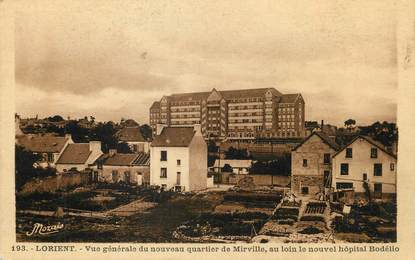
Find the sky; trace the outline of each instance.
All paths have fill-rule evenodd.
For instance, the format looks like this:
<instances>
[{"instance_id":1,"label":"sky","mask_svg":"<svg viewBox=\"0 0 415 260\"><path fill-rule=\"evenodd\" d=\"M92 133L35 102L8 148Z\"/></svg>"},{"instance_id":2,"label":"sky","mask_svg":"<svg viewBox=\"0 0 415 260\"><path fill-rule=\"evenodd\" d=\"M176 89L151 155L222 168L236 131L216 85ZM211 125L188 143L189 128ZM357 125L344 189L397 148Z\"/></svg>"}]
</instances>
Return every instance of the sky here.
<instances>
[{"instance_id":1,"label":"sky","mask_svg":"<svg viewBox=\"0 0 415 260\"><path fill-rule=\"evenodd\" d=\"M328 123L340 125L349 118L354 118L360 126L378 121L396 121L397 97L396 27L395 6L393 1L366 0L362 1L214 1L104 1L50 1L24 1L24 7L16 9L15 30L15 50L16 112L25 117L38 115L42 117L59 114L65 117L77 118L91 115L100 121L118 121L122 118L132 118L141 124L148 123L149 106L164 95L181 92L239 89L273 87L283 93L301 93L306 103L306 120L324 120Z\"/></svg>"}]
</instances>

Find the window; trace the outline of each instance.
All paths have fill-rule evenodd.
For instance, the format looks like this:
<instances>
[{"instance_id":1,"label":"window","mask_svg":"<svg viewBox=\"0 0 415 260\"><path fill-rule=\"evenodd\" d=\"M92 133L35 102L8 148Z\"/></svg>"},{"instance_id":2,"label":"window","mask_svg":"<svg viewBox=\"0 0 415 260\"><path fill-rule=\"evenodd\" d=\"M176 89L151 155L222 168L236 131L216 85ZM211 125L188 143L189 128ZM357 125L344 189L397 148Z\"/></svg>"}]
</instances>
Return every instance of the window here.
<instances>
[{"instance_id":1,"label":"window","mask_svg":"<svg viewBox=\"0 0 415 260\"><path fill-rule=\"evenodd\" d=\"M349 189L353 188L353 183L349 182L337 182L336 185L336 189Z\"/></svg>"},{"instance_id":2,"label":"window","mask_svg":"<svg viewBox=\"0 0 415 260\"><path fill-rule=\"evenodd\" d=\"M177 161L177 166L180 166L181 164L181 160L179 158Z\"/></svg>"},{"instance_id":3,"label":"window","mask_svg":"<svg viewBox=\"0 0 415 260\"><path fill-rule=\"evenodd\" d=\"M159 160L163 161L167 161L167 151L161 151L161 159Z\"/></svg>"},{"instance_id":4,"label":"window","mask_svg":"<svg viewBox=\"0 0 415 260\"><path fill-rule=\"evenodd\" d=\"M382 164L378 163L375 163L374 166L374 176L382 176Z\"/></svg>"},{"instance_id":5,"label":"window","mask_svg":"<svg viewBox=\"0 0 415 260\"><path fill-rule=\"evenodd\" d=\"M340 175L348 175L349 173L349 164L347 163L342 163L340 166Z\"/></svg>"},{"instance_id":6,"label":"window","mask_svg":"<svg viewBox=\"0 0 415 260\"><path fill-rule=\"evenodd\" d=\"M366 181L367 179L367 173L363 173L363 180Z\"/></svg>"},{"instance_id":7,"label":"window","mask_svg":"<svg viewBox=\"0 0 415 260\"><path fill-rule=\"evenodd\" d=\"M49 153L47 154L48 160L47 158L48 162L53 162L53 153Z\"/></svg>"},{"instance_id":8,"label":"window","mask_svg":"<svg viewBox=\"0 0 415 260\"><path fill-rule=\"evenodd\" d=\"M301 194L306 195L309 193L309 187L301 187Z\"/></svg>"},{"instance_id":9,"label":"window","mask_svg":"<svg viewBox=\"0 0 415 260\"><path fill-rule=\"evenodd\" d=\"M346 148L346 158L352 158L352 154L353 152L352 148Z\"/></svg>"},{"instance_id":10,"label":"window","mask_svg":"<svg viewBox=\"0 0 415 260\"><path fill-rule=\"evenodd\" d=\"M390 169L392 172L395 168L395 164L394 163L390 163Z\"/></svg>"},{"instance_id":11,"label":"window","mask_svg":"<svg viewBox=\"0 0 415 260\"><path fill-rule=\"evenodd\" d=\"M308 163L307 159L303 159L303 167L307 167L308 165Z\"/></svg>"},{"instance_id":12,"label":"window","mask_svg":"<svg viewBox=\"0 0 415 260\"><path fill-rule=\"evenodd\" d=\"M167 178L167 168L161 168L160 174L160 178Z\"/></svg>"},{"instance_id":13,"label":"window","mask_svg":"<svg viewBox=\"0 0 415 260\"><path fill-rule=\"evenodd\" d=\"M330 154L329 153L325 153L324 156L324 164L329 164L330 162Z\"/></svg>"},{"instance_id":14,"label":"window","mask_svg":"<svg viewBox=\"0 0 415 260\"><path fill-rule=\"evenodd\" d=\"M377 158L378 157L377 154L377 148L371 148L371 158Z\"/></svg>"},{"instance_id":15,"label":"window","mask_svg":"<svg viewBox=\"0 0 415 260\"><path fill-rule=\"evenodd\" d=\"M374 186L374 192L377 193L382 193L382 184L380 183L375 183Z\"/></svg>"}]
</instances>

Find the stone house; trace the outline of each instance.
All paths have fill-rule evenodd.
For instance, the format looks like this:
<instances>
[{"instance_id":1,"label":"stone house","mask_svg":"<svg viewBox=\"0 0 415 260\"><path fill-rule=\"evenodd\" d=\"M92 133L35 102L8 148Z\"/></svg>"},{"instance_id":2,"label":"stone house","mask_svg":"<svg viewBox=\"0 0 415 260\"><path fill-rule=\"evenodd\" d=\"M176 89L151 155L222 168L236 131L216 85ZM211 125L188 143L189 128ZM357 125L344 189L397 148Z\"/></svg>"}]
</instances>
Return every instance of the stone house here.
<instances>
[{"instance_id":1,"label":"stone house","mask_svg":"<svg viewBox=\"0 0 415 260\"><path fill-rule=\"evenodd\" d=\"M331 170L331 156L339 150L339 146L330 138L325 134L321 132L314 132L305 139L305 140L292 150L291 155L291 192L297 196L307 196L314 197L320 194L326 193L326 188L330 188Z\"/></svg>"},{"instance_id":2,"label":"stone house","mask_svg":"<svg viewBox=\"0 0 415 260\"><path fill-rule=\"evenodd\" d=\"M144 138L140 130L140 126L135 126L133 127L125 127L117 132L117 136L120 142L126 142L134 153L138 153L142 152L149 153L149 148L150 142Z\"/></svg>"},{"instance_id":3,"label":"stone house","mask_svg":"<svg viewBox=\"0 0 415 260\"><path fill-rule=\"evenodd\" d=\"M389 199L395 197L396 193L397 163L397 156L393 152L389 151L380 143L367 136L358 136L349 143L333 155L333 172L332 187L334 191L353 190L355 198L363 198L367 199L367 192L370 191L371 198L380 199ZM364 184L366 184L367 190Z\"/></svg>"},{"instance_id":4,"label":"stone house","mask_svg":"<svg viewBox=\"0 0 415 260\"><path fill-rule=\"evenodd\" d=\"M117 153L116 149L111 149L108 154L103 155L97 161L98 181L101 182L114 183L121 182L138 185L146 184L150 184L150 154L141 152L133 154L129 154Z\"/></svg>"},{"instance_id":5,"label":"stone house","mask_svg":"<svg viewBox=\"0 0 415 260\"><path fill-rule=\"evenodd\" d=\"M44 168L50 167L54 168L57 161L61 155L68 145L73 144L73 141L70 134L68 134L63 137L50 134L30 134L24 135L16 136L16 144L22 146L26 150L30 151L41 156L41 160L35 163L35 167L39 167Z\"/></svg>"},{"instance_id":6,"label":"stone house","mask_svg":"<svg viewBox=\"0 0 415 260\"><path fill-rule=\"evenodd\" d=\"M166 189L173 189L176 191L188 191L201 190L207 188L207 145L201 132L200 125L196 125L193 127L164 127L158 124L156 135L151 145L150 152L150 184L160 186Z\"/></svg>"},{"instance_id":7,"label":"stone house","mask_svg":"<svg viewBox=\"0 0 415 260\"><path fill-rule=\"evenodd\" d=\"M101 150L101 141L91 141L88 143L73 143L66 146L56 163L56 168L58 173L62 173L67 171L72 170L82 171L93 166L95 162L103 153Z\"/></svg>"}]
</instances>

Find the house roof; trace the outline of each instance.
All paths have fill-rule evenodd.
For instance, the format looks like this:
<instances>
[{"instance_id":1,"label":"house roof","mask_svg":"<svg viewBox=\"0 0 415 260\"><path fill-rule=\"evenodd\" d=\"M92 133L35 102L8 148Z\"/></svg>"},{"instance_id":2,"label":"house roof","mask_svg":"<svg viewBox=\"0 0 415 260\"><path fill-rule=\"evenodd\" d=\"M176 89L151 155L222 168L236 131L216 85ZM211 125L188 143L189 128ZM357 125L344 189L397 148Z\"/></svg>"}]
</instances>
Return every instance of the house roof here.
<instances>
[{"instance_id":1,"label":"house roof","mask_svg":"<svg viewBox=\"0 0 415 260\"><path fill-rule=\"evenodd\" d=\"M149 154L146 153L128 154L117 153L112 156L108 156L104 161L103 165L120 166L130 166L141 165L148 166L150 157Z\"/></svg>"},{"instance_id":2,"label":"house roof","mask_svg":"<svg viewBox=\"0 0 415 260\"><path fill-rule=\"evenodd\" d=\"M294 94L285 94L281 96L280 103L295 103L296 99L301 95L298 93Z\"/></svg>"},{"instance_id":3,"label":"house roof","mask_svg":"<svg viewBox=\"0 0 415 260\"><path fill-rule=\"evenodd\" d=\"M151 145L151 146L156 147L188 147L193 138L194 134L194 128L192 127L166 127L162 130L161 134L155 137Z\"/></svg>"},{"instance_id":4,"label":"house roof","mask_svg":"<svg viewBox=\"0 0 415 260\"><path fill-rule=\"evenodd\" d=\"M221 159L216 159L214 164L213 167L222 167L226 164L227 164L234 168L250 168L251 166L252 160L239 160Z\"/></svg>"},{"instance_id":5,"label":"house roof","mask_svg":"<svg viewBox=\"0 0 415 260\"><path fill-rule=\"evenodd\" d=\"M160 107L160 102L159 101L155 101L155 103L154 101L150 108L151 109L159 109Z\"/></svg>"},{"instance_id":6,"label":"house roof","mask_svg":"<svg viewBox=\"0 0 415 260\"><path fill-rule=\"evenodd\" d=\"M382 151L396 159L397 157L396 155L391 152L387 151L385 147L380 142L376 141L370 137L361 135L357 136L354 139L344 146L332 156L333 158L343 151L345 149L355 142L356 140L361 139L362 139L368 142Z\"/></svg>"},{"instance_id":7,"label":"house roof","mask_svg":"<svg viewBox=\"0 0 415 260\"><path fill-rule=\"evenodd\" d=\"M120 141L129 142L144 142L146 141L144 137L143 137L139 127L125 127L117 132L117 135Z\"/></svg>"},{"instance_id":8,"label":"house roof","mask_svg":"<svg viewBox=\"0 0 415 260\"><path fill-rule=\"evenodd\" d=\"M221 94L223 98L227 100L235 98L261 97L265 95L266 91L270 90L274 95L278 96L283 95L279 91L274 88L257 88L255 89L248 89L232 90L216 91ZM210 94L211 94L213 90L212 91L206 92L183 93L173 94L167 97L171 101L196 101L204 99L207 99ZM151 108L153 108L156 102L154 102Z\"/></svg>"},{"instance_id":9,"label":"house roof","mask_svg":"<svg viewBox=\"0 0 415 260\"><path fill-rule=\"evenodd\" d=\"M87 143L75 143L73 144L69 144L65 149L59 158L57 162L57 164L84 164L88 159L91 153L89 144Z\"/></svg>"},{"instance_id":10,"label":"house roof","mask_svg":"<svg viewBox=\"0 0 415 260\"><path fill-rule=\"evenodd\" d=\"M50 135L24 135L20 137L19 137L17 141L18 144L22 146L27 150L34 152L43 153L41 152L50 153L59 153L63 148L68 139L66 137L62 137Z\"/></svg>"},{"instance_id":11,"label":"house roof","mask_svg":"<svg viewBox=\"0 0 415 260\"><path fill-rule=\"evenodd\" d=\"M337 151L338 150L340 149L340 146L333 140L324 133L322 132L314 132L307 137L298 145L292 150L294 151L296 150L300 147L310 139L313 135L317 135L321 140L332 148Z\"/></svg>"}]
</instances>

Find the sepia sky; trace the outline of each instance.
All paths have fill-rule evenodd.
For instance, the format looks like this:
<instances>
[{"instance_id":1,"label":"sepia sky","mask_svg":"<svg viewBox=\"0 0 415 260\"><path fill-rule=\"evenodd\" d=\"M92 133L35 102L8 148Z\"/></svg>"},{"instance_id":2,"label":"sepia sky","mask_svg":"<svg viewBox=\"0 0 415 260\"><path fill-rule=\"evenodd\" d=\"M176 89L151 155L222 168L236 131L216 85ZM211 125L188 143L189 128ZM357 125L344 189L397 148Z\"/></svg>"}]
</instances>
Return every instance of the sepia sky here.
<instances>
[{"instance_id":1,"label":"sepia sky","mask_svg":"<svg viewBox=\"0 0 415 260\"><path fill-rule=\"evenodd\" d=\"M218 1L214 4L209 1L129 1L102 1L33 1L24 1L16 13L15 40L16 54L16 111L24 117L37 115L41 117L58 114L64 116L79 117L93 115L99 120L110 120L119 121L121 117L134 119L140 123L148 123L148 110L153 101L158 100L164 95L178 92L209 91L214 87L220 90L267 87L274 87L284 93L302 93L306 103L306 120L324 120L329 123L340 125L348 118L355 118L358 124L367 124L378 120L396 121L396 102L397 96L395 34L395 8L392 1L334 1Z\"/></svg>"}]
</instances>

